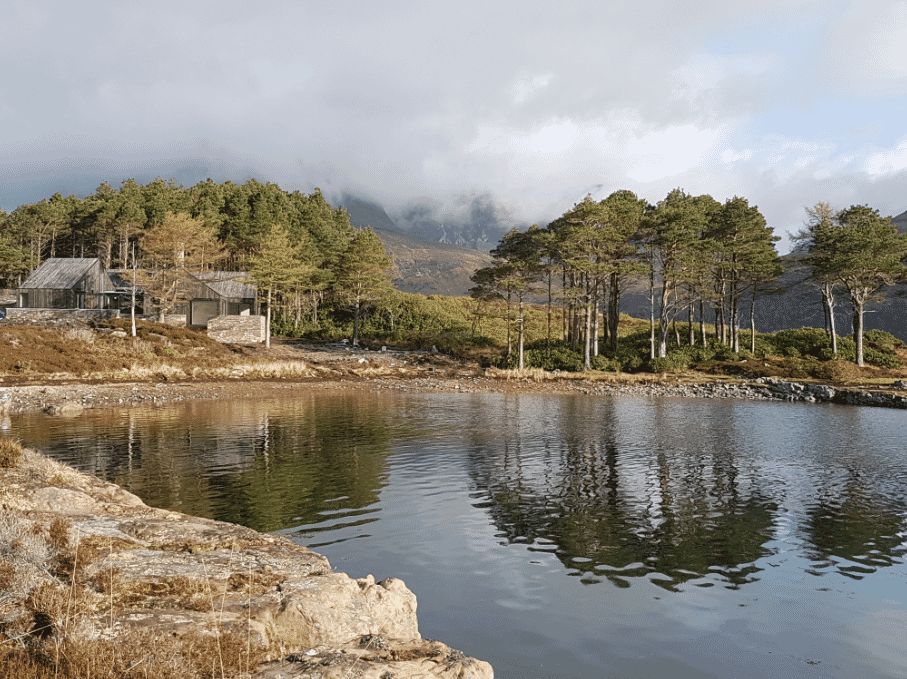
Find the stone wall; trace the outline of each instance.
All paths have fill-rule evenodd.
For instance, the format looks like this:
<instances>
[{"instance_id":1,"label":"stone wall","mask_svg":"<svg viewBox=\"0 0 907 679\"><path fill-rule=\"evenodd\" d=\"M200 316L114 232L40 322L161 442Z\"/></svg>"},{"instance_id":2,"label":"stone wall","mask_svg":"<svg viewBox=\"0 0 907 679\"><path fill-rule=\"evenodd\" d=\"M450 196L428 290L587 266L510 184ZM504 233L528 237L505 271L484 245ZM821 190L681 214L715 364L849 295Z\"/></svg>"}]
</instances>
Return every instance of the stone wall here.
<instances>
[{"instance_id":1,"label":"stone wall","mask_svg":"<svg viewBox=\"0 0 907 679\"><path fill-rule=\"evenodd\" d=\"M118 309L53 309L31 308L8 308L6 312L9 320L24 322L50 322L77 319L88 321L102 320L121 317Z\"/></svg>"},{"instance_id":2,"label":"stone wall","mask_svg":"<svg viewBox=\"0 0 907 679\"><path fill-rule=\"evenodd\" d=\"M248 344L260 343L265 341L266 325L265 317L260 315L223 315L212 318L208 321L207 334L217 341L225 343Z\"/></svg>"},{"instance_id":3,"label":"stone wall","mask_svg":"<svg viewBox=\"0 0 907 679\"><path fill-rule=\"evenodd\" d=\"M166 314L163 319L163 323L174 326L181 327L185 327L187 324L187 318L186 314Z\"/></svg>"}]
</instances>

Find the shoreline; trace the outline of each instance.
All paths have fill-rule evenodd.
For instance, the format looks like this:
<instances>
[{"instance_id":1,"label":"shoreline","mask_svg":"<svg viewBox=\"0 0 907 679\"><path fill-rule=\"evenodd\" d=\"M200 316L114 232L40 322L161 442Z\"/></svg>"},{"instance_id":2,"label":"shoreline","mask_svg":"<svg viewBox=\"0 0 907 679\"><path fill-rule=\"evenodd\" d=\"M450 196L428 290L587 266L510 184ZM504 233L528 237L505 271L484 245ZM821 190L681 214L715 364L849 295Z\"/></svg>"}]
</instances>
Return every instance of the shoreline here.
<instances>
[{"instance_id":1,"label":"shoreline","mask_svg":"<svg viewBox=\"0 0 907 679\"><path fill-rule=\"evenodd\" d=\"M603 379L513 376L497 370L493 375L466 373L453 376L429 374L404 378L397 377L349 375L345 377L309 378L235 379L176 381L85 382L75 379L14 386L0 386L0 414L7 415L41 412L51 415L75 416L87 409L162 405L197 399L252 398L274 397L299 391L438 393L514 393L567 395L675 397L686 398L730 398L752 400L838 404L842 405L907 409L907 393L902 391L844 387L770 378L743 380L726 377L705 381L672 380L656 375L633 376L638 379L625 381Z\"/></svg>"}]
</instances>

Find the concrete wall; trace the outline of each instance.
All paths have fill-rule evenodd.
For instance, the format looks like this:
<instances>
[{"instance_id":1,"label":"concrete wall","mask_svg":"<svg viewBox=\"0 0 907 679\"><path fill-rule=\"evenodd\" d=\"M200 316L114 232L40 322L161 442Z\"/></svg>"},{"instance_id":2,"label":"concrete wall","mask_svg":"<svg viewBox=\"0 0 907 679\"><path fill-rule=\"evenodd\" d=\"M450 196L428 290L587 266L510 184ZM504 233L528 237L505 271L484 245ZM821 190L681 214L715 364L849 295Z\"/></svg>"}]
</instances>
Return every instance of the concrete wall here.
<instances>
[{"instance_id":1,"label":"concrete wall","mask_svg":"<svg viewBox=\"0 0 907 679\"><path fill-rule=\"evenodd\" d=\"M264 316L258 315L223 315L212 318L208 321L207 334L214 339L222 343L252 344L264 342L266 330L266 321Z\"/></svg>"},{"instance_id":2,"label":"concrete wall","mask_svg":"<svg viewBox=\"0 0 907 679\"><path fill-rule=\"evenodd\" d=\"M22 308L11 307L6 310L8 319L13 321L34 322L63 321L76 318L82 320L102 320L121 317L118 309L56 309Z\"/></svg>"},{"instance_id":3,"label":"concrete wall","mask_svg":"<svg viewBox=\"0 0 907 679\"><path fill-rule=\"evenodd\" d=\"M186 327L187 323L187 318L186 314L164 314L163 323L174 326L181 327ZM150 316L150 320L157 322L158 320L158 315Z\"/></svg>"}]
</instances>

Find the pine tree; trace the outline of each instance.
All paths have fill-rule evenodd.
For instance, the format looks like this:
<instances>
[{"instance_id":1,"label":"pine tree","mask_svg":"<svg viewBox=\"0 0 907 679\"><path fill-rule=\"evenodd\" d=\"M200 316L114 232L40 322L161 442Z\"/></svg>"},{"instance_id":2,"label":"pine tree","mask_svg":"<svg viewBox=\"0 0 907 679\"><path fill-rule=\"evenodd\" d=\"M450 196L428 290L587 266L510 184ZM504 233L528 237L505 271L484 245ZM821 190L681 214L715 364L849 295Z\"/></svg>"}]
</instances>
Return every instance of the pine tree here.
<instances>
[{"instance_id":1,"label":"pine tree","mask_svg":"<svg viewBox=\"0 0 907 679\"><path fill-rule=\"evenodd\" d=\"M854 339L856 344L856 361L858 366L864 366L863 345L863 319L866 303L876 297L883 286L904 278L907 273L903 262L907 256L907 235L900 234L890 218L882 218L876 209L857 205L840 212L833 223L825 221L816 227L808 259L818 279L832 275L847 289L852 307Z\"/></svg>"},{"instance_id":2,"label":"pine tree","mask_svg":"<svg viewBox=\"0 0 907 679\"><path fill-rule=\"evenodd\" d=\"M513 229L502 238L499 246L490 252L496 260L492 267L495 284L506 293L508 304L508 356L510 352L510 330L509 307L511 298L516 297L518 304L517 326L518 330L518 369L524 369L524 314L526 297L538 291L536 287L542 276L542 270L540 262L541 253L537 236L540 230L537 225L524 232Z\"/></svg>"},{"instance_id":3,"label":"pine tree","mask_svg":"<svg viewBox=\"0 0 907 679\"><path fill-rule=\"evenodd\" d=\"M366 303L377 301L391 286L388 270L394 265L392 260L385 252L384 246L370 227L356 231L343 252L339 256L334 288L338 295L352 304L354 312L354 329L353 344L358 346L360 320L363 307Z\"/></svg>"},{"instance_id":4,"label":"pine tree","mask_svg":"<svg viewBox=\"0 0 907 679\"><path fill-rule=\"evenodd\" d=\"M139 283L157 298L159 312L162 316L172 309L184 295L183 284L190 274L209 269L225 255L223 247L211 229L200 219L190 217L187 213L170 213L165 215L161 223L146 230L140 241L140 246L144 261Z\"/></svg>"},{"instance_id":5,"label":"pine tree","mask_svg":"<svg viewBox=\"0 0 907 679\"><path fill-rule=\"evenodd\" d=\"M249 274L256 283L259 295L265 293L266 311L266 324L265 347L270 348L272 308L277 295L286 294L303 286L314 271L311 261L306 257L304 244L291 244L286 226L279 224L274 226L263 236L257 251L249 259Z\"/></svg>"},{"instance_id":6,"label":"pine tree","mask_svg":"<svg viewBox=\"0 0 907 679\"><path fill-rule=\"evenodd\" d=\"M726 200L707 235L713 244L715 278L719 305L728 311L731 350L739 352L740 304L744 291L758 280L767 276L778 258L773 244L779 239L775 236L756 206L750 206L745 198L736 197Z\"/></svg>"}]
</instances>

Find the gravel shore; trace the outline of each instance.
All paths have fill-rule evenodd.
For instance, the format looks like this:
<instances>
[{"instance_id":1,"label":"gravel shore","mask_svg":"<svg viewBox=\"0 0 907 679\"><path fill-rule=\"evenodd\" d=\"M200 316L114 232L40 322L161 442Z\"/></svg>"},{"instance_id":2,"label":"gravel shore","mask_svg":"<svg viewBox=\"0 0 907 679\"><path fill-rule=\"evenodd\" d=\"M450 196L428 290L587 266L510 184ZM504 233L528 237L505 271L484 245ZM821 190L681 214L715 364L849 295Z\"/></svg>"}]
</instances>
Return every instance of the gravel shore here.
<instances>
[{"instance_id":1,"label":"gravel shore","mask_svg":"<svg viewBox=\"0 0 907 679\"><path fill-rule=\"evenodd\" d=\"M230 378L221 380L147 381L96 383L67 379L42 381L36 377L29 383L12 384L0 380L0 410L9 414L42 411L55 415L76 415L83 409L171 403L191 399L213 399L274 396L307 390L331 390L482 393L487 392L655 396L820 402L902 408L907 408L904 388L873 390L794 382L771 378L747 380L701 376L643 375L607 374L585 379L568 374L518 376L504 371L486 370L474 363L461 361L435 352L388 350L371 351L339 344L306 346L296 345L276 349L275 360L302 361L313 368L313 376L260 379L238 367Z\"/></svg>"}]
</instances>

